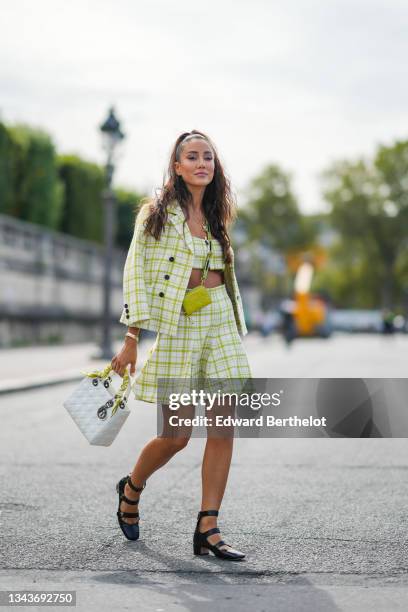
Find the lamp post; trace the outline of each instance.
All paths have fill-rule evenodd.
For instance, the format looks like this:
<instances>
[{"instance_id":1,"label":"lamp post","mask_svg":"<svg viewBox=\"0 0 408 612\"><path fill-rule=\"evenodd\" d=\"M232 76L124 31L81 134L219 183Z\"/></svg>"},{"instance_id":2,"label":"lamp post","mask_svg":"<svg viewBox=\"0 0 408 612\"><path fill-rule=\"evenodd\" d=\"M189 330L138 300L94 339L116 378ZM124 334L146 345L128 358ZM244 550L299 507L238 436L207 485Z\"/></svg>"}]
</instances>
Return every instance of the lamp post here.
<instances>
[{"instance_id":1,"label":"lamp post","mask_svg":"<svg viewBox=\"0 0 408 612\"><path fill-rule=\"evenodd\" d=\"M124 135L121 129L120 124L114 113L114 109L110 108L106 120L99 126L102 136L102 145L107 154L105 170L105 187L102 194L104 211L104 243L105 247L104 268L103 302L102 325L102 336L101 351L97 358L105 360L111 360L113 355L111 343L111 311L110 307L111 285L111 277L113 246L113 240L116 226L115 201L112 185L114 170L115 152L119 143L124 139Z\"/></svg>"}]
</instances>

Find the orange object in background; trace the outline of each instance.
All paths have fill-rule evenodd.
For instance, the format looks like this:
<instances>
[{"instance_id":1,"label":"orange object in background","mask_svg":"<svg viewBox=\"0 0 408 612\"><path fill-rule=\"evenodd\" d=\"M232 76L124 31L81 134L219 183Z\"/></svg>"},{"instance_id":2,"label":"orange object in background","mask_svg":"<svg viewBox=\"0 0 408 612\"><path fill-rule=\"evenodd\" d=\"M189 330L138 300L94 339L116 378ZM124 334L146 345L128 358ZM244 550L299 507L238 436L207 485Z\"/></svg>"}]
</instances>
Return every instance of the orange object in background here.
<instances>
[{"instance_id":1,"label":"orange object in background","mask_svg":"<svg viewBox=\"0 0 408 612\"><path fill-rule=\"evenodd\" d=\"M317 334L320 328L325 325L327 318L327 308L324 302L317 297L312 296L310 290L315 266L308 261L304 261L299 267L297 271L294 283L294 302L293 315L298 335L303 336L309 336Z\"/></svg>"},{"instance_id":2,"label":"orange object in background","mask_svg":"<svg viewBox=\"0 0 408 612\"><path fill-rule=\"evenodd\" d=\"M326 251L320 247L315 247L307 252L294 251L286 256L288 268L295 273L293 292L293 299L285 299L281 304L280 310L282 318L282 332L288 344L298 337L311 337L316 336L324 338L329 338L331 334L330 309L327 303L317 295L311 293L312 280L315 270L323 266L326 260Z\"/></svg>"},{"instance_id":3,"label":"orange object in background","mask_svg":"<svg viewBox=\"0 0 408 612\"><path fill-rule=\"evenodd\" d=\"M314 335L318 327L324 325L327 315L327 311L325 303L319 298L311 296L311 293L299 293L295 292L295 302L293 314L298 334L301 336L307 336Z\"/></svg>"}]
</instances>

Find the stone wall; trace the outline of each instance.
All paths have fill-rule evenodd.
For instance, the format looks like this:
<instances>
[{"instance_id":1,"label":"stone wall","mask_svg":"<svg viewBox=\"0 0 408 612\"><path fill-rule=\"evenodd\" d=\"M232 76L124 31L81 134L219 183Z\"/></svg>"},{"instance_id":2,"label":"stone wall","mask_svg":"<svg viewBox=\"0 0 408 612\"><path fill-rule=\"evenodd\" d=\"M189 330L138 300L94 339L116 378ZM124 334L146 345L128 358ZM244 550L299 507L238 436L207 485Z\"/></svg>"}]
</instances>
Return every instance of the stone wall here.
<instances>
[{"instance_id":1,"label":"stone wall","mask_svg":"<svg viewBox=\"0 0 408 612\"><path fill-rule=\"evenodd\" d=\"M67 343L94 340L98 341L100 336L103 282L104 250L100 245L46 229L41 226L25 222L6 215L0 215L0 347L45 343ZM124 326L118 322L122 309L122 278L126 252L115 249L113 257L111 306L113 327L113 335L123 336Z\"/></svg>"}]
</instances>

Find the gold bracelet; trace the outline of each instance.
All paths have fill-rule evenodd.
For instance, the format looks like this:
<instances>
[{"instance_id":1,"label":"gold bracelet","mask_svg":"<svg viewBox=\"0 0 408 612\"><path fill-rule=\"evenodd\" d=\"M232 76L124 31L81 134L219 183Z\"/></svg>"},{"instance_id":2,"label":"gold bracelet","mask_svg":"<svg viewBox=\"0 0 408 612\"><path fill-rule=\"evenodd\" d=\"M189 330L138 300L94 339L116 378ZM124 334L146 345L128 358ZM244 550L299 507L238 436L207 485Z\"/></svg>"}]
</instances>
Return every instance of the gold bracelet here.
<instances>
[{"instance_id":1,"label":"gold bracelet","mask_svg":"<svg viewBox=\"0 0 408 612\"><path fill-rule=\"evenodd\" d=\"M130 337L136 340L137 344L139 342L139 338L137 334L137 336L131 333L132 332L128 332L124 335Z\"/></svg>"}]
</instances>

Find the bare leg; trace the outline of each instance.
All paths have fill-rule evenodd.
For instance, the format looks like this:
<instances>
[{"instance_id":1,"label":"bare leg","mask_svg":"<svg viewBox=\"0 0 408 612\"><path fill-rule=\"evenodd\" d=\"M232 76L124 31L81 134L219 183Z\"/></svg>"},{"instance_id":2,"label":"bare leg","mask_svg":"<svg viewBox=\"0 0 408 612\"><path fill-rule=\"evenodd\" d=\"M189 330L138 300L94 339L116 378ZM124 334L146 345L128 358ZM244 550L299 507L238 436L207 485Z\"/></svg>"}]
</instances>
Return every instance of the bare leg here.
<instances>
[{"instance_id":1,"label":"bare leg","mask_svg":"<svg viewBox=\"0 0 408 612\"><path fill-rule=\"evenodd\" d=\"M176 453L184 448L188 443L191 433L191 428L184 428L184 431L177 430L177 437L170 437L172 433L167 425L169 412L167 406L163 406L164 424L162 435L164 437L157 437L149 441L142 450L139 456L131 474L131 481L137 487L142 487L144 482L158 469L167 463ZM134 492L126 483L124 494L130 499L135 501L139 499L140 493ZM135 512L135 507L122 501L119 509L124 512ZM132 524L137 523L140 518L131 518L127 517L122 521ZM185 407L185 413L192 409Z\"/></svg>"},{"instance_id":2,"label":"bare leg","mask_svg":"<svg viewBox=\"0 0 408 612\"><path fill-rule=\"evenodd\" d=\"M204 453L202 465L202 495L201 510L207 510L212 509L219 510L221 505L227 483L233 450L234 432L234 427L221 427L211 426L207 428L207 440ZM217 526L217 517L211 516L203 516L200 521L199 528L200 532L204 532L212 528ZM215 406L216 414L225 416L234 415L235 411L235 404L233 400L230 404ZM214 545L222 539L221 534L214 534L207 537L209 542ZM228 550L227 545L220 548Z\"/></svg>"},{"instance_id":3,"label":"bare leg","mask_svg":"<svg viewBox=\"0 0 408 612\"><path fill-rule=\"evenodd\" d=\"M209 437L206 443L202 466L202 497L201 510L215 509L219 509L224 495L232 456L233 446L233 437L227 438L213 438ZM217 517L211 516L205 516L201 518L199 529L202 532L217 526ZM208 535L208 541L212 544L216 544L221 538L220 534Z\"/></svg>"}]
</instances>

